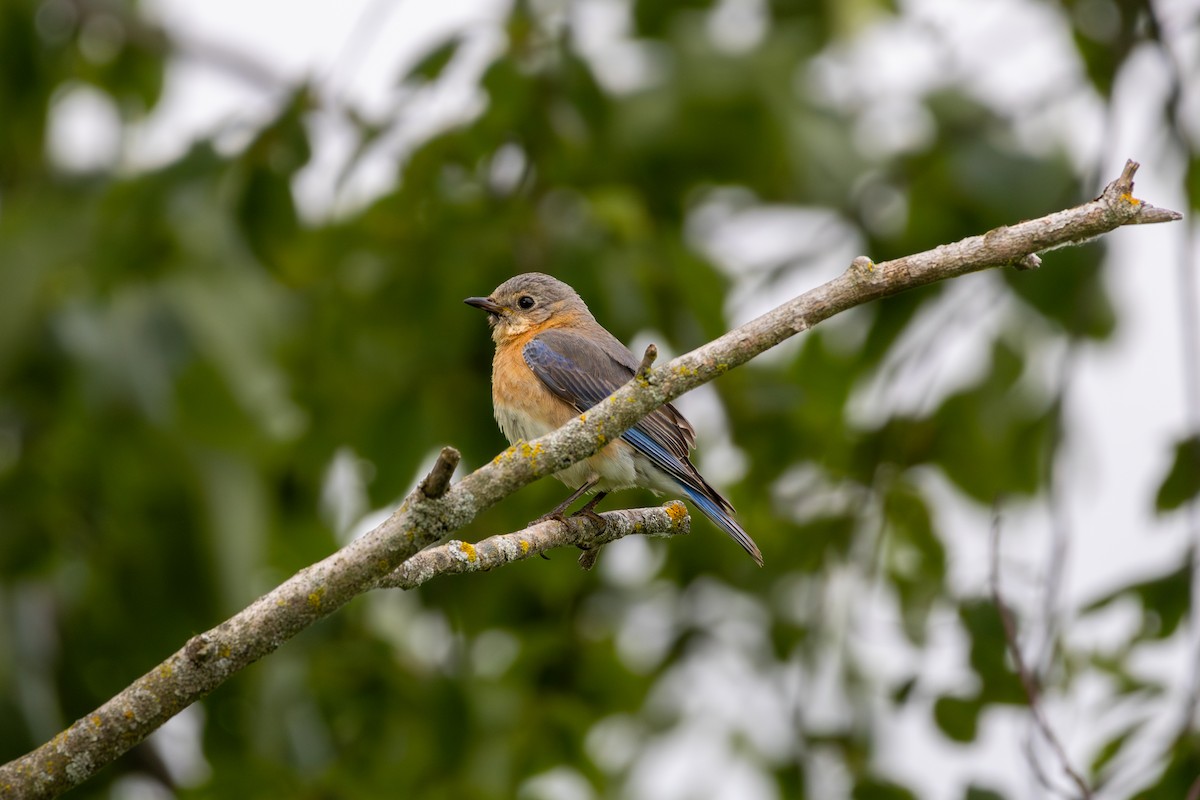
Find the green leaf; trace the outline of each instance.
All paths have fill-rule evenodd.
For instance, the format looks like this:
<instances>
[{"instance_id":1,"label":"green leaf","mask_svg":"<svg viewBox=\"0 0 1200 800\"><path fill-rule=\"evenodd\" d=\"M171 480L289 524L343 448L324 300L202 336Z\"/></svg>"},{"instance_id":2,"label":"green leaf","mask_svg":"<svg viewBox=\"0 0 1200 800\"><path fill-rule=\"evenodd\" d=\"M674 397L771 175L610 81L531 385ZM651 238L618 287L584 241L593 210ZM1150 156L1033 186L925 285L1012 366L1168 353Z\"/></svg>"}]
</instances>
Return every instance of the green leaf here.
<instances>
[{"instance_id":1,"label":"green leaf","mask_svg":"<svg viewBox=\"0 0 1200 800\"><path fill-rule=\"evenodd\" d=\"M1189 204L1192 209L1200 209L1200 155L1194 153L1189 160L1186 168L1185 183Z\"/></svg>"},{"instance_id":2,"label":"green leaf","mask_svg":"<svg viewBox=\"0 0 1200 800\"><path fill-rule=\"evenodd\" d=\"M272 123L263 129L242 155L237 175L241 179L236 202L236 215L247 242L257 257L270 266L286 263L289 251L296 246L300 227L291 189L292 178L311 158L311 150L304 118L308 105L308 91L302 88L296 91L290 101Z\"/></svg>"},{"instance_id":3,"label":"green leaf","mask_svg":"<svg viewBox=\"0 0 1200 800\"><path fill-rule=\"evenodd\" d=\"M924 641L925 625L932 607L945 590L944 582L946 565L945 550L933 527L933 519L925 499L914 488L899 482L890 488L885 498L884 509L890 533L885 546L885 563L887 577L897 591L904 631L913 643L919 644Z\"/></svg>"},{"instance_id":4,"label":"green leaf","mask_svg":"<svg viewBox=\"0 0 1200 800\"><path fill-rule=\"evenodd\" d=\"M672 24L682 16L680 12L684 10L701 10L716 5L712 0L680 0L670 3L659 0L636 0L633 9L633 18L637 34L646 37L662 37L668 33Z\"/></svg>"},{"instance_id":5,"label":"green leaf","mask_svg":"<svg viewBox=\"0 0 1200 800\"><path fill-rule=\"evenodd\" d=\"M1178 442L1175 447L1174 459L1156 495L1155 506L1159 513L1175 510L1195 499L1200 493L1200 433Z\"/></svg>"},{"instance_id":6,"label":"green leaf","mask_svg":"<svg viewBox=\"0 0 1200 800\"><path fill-rule=\"evenodd\" d=\"M851 795L854 800L916 800L916 795L910 790L898 784L875 778L869 778L861 781L856 785Z\"/></svg>"},{"instance_id":7,"label":"green leaf","mask_svg":"<svg viewBox=\"0 0 1200 800\"><path fill-rule=\"evenodd\" d=\"M938 698L934 705L933 712L934 720L940 730L951 740L962 743L969 743L974 741L977 735L978 719L983 706L978 698L961 698L945 695Z\"/></svg>"},{"instance_id":8,"label":"green leaf","mask_svg":"<svg viewBox=\"0 0 1200 800\"><path fill-rule=\"evenodd\" d=\"M990 599L979 598L962 603L959 608L960 619L970 639L969 662L983 683L980 699L989 703L1026 704L1027 700L1016 673L1009 668L1006 636L999 612Z\"/></svg>"},{"instance_id":9,"label":"green leaf","mask_svg":"<svg viewBox=\"0 0 1200 800\"><path fill-rule=\"evenodd\" d=\"M1100 774L1105 767L1117 756L1136 733L1142 729L1145 724L1144 720L1132 724L1125 728L1116 736L1104 744L1092 761L1091 770L1092 774Z\"/></svg>"},{"instance_id":10,"label":"green leaf","mask_svg":"<svg viewBox=\"0 0 1200 800\"><path fill-rule=\"evenodd\" d=\"M918 681L916 677L911 677L901 683L891 694L891 699L894 704L901 705L907 703L917 685Z\"/></svg>"},{"instance_id":11,"label":"green leaf","mask_svg":"<svg viewBox=\"0 0 1200 800\"><path fill-rule=\"evenodd\" d=\"M1190 555L1179 569L1153 579L1123 587L1092 602L1083 609L1084 614L1102 609L1118 599L1130 595L1137 599L1143 607L1144 615L1143 623L1139 638L1165 639L1173 634L1190 607L1191 597L1191 580L1194 556Z\"/></svg>"},{"instance_id":12,"label":"green leaf","mask_svg":"<svg viewBox=\"0 0 1200 800\"><path fill-rule=\"evenodd\" d=\"M1004 800L1004 796L994 790L982 787L972 783L967 789L964 795L964 800Z\"/></svg>"},{"instance_id":13,"label":"green leaf","mask_svg":"<svg viewBox=\"0 0 1200 800\"><path fill-rule=\"evenodd\" d=\"M1174 800L1178 798L1186 798L1193 794L1195 783L1200 772L1200 739L1193 731L1190 735L1177 738L1163 757L1166 762L1156 783L1152 786L1144 788L1137 796L1140 800Z\"/></svg>"},{"instance_id":14,"label":"green leaf","mask_svg":"<svg viewBox=\"0 0 1200 800\"><path fill-rule=\"evenodd\" d=\"M998 494L1035 494L1044 481L1045 463L1052 442L1053 409L1036 402L1022 392L1016 384L1024 369L1025 353L999 340L993 347L992 369L977 385L947 398L931 418L937 435L932 454L949 479L970 496L983 503L991 503Z\"/></svg>"},{"instance_id":15,"label":"green leaf","mask_svg":"<svg viewBox=\"0 0 1200 800\"><path fill-rule=\"evenodd\" d=\"M1142 4L1137 2L1108 2L1103 4L1081 3L1064 3L1072 15L1073 39L1087 73L1096 89L1106 99L1111 98L1118 73L1136 44L1140 44L1143 36L1144 14Z\"/></svg>"},{"instance_id":16,"label":"green leaf","mask_svg":"<svg viewBox=\"0 0 1200 800\"><path fill-rule=\"evenodd\" d=\"M458 37L453 37L431 50L414 64L403 76L406 79L418 78L428 82L436 81L441 74L453 59L462 43Z\"/></svg>"}]
</instances>

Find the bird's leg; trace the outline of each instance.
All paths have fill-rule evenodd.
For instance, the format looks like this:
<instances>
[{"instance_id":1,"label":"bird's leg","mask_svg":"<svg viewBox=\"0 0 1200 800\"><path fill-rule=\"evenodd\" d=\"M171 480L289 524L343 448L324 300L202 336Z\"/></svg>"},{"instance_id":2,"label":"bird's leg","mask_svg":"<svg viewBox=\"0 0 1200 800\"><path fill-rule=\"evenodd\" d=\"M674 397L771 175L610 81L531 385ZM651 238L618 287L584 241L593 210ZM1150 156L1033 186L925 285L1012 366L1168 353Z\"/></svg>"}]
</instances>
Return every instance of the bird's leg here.
<instances>
[{"instance_id":1,"label":"bird's leg","mask_svg":"<svg viewBox=\"0 0 1200 800\"><path fill-rule=\"evenodd\" d=\"M550 520L565 522L564 512L575 501L599 482L601 476L593 474L565 500L548 513L529 523L533 525ZM597 524L602 532L606 526L606 520L594 510L597 505L608 493L601 491L571 516L576 517L582 516L587 517ZM579 563L583 569L590 570L594 565L598 557L602 544L592 547L588 545L578 545L582 552L579 558Z\"/></svg>"},{"instance_id":2,"label":"bird's leg","mask_svg":"<svg viewBox=\"0 0 1200 800\"><path fill-rule=\"evenodd\" d=\"M592 475L566 499L549 512L530 522L530 526L546 521L553 520L561 522L565 521L564 513L566 509L580 497L593 487L601 478L597 475ZM588 504L594 507L594 501Z\"/></svg>"},{"instance_id":3,"label":"bird's leg","mask_svg":"<svg viewBox=\"0 0 1200 800\"><path fill-rule=\"evenodd\" d=\"M606 526L606 520L594 510L597 505L608 493L601 491L571 516L576 517L584 516L592 519L598 526L602 532ZM578 545L581 552L578 561L583 570L592 570L597 560L603 544L595 546L585 545Z\"/></svg>"},{"instance_id":4,"label":"bird's leg","mask_svg":"<svg viewBox=\"0 0 1200 800\"><path fill-rule=\"evenodd\" d=\"M597 524L603 530L606 525L606 521L594 509L599 502L606 497L607 492L600 491L582 507L571 516L577 517L587 517Z\"/></svg>"}]
</instances>

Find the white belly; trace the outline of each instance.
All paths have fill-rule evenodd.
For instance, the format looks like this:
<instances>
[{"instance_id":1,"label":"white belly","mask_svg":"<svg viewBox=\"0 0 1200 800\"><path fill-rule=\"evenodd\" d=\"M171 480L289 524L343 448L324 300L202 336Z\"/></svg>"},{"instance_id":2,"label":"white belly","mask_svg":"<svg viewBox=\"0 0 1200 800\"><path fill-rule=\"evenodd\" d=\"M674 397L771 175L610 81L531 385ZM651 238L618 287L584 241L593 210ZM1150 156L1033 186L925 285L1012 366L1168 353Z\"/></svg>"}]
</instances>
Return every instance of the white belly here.
<instances>
[{"instance_id":1,"label":"white belly","mask_svg":"<svg viewBox=\"0 0 1200 800\"><path fill-rule=\"evenodd\" d=\"M572 489L578 488L595 476L601 479L593 489L607 492L641 485L653 487L653 483L645 480L645 466L638 463L645 460L627 443L619 441L607 446L598 453L554 474L554 476ZM495 405L494 412L498 425L511 444L520 441L531 441L556 429L510 407Z\"/></svg>"},{"instance_id":2,"label":"white belly","mask_svg":"<svg viewBox=\"0 0 1200 800\"><path fill-rule=\"evenodd\" d=\"M531 441L550 432L555 429L538 421L524 413L515 411L509 407L497 405L493 408L495 417L502 432L511 444L521 441Z\"/></svg>"}]
</instances>

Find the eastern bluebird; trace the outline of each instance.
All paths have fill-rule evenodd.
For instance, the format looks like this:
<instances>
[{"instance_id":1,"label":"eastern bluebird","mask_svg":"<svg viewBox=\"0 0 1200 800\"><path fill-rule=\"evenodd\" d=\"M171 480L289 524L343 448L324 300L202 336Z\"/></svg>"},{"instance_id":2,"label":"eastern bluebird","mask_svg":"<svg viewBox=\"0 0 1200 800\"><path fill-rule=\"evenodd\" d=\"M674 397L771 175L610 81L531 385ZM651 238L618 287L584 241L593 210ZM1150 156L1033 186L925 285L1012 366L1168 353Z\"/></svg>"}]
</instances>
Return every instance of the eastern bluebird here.
<instances>
[{"instance_id":1,"label":"eastern bluebird","mask_svg":"<svg viewBox=\"0 0 1200 800\"><path fill-rule=\"evenodd\" d=\"M464 302L487 312L496 348L493 362L492 391L495 418L509 443L541 437L595 405L633 377L641 361L597 321L572 287L548 275L528 272L505 281L487 297L468 297ZM579 513L589 513L608 492L631 487L646 487L657 493L684 494L749 553L761 567L763 560L757 545L732 516L734 509L699 473L688 457L695 442L695 430L674 406L667 403L597 453L554 475L575 492L548 516L557 516L586 491L599 492Z\"/></svg>"}]
</instances>

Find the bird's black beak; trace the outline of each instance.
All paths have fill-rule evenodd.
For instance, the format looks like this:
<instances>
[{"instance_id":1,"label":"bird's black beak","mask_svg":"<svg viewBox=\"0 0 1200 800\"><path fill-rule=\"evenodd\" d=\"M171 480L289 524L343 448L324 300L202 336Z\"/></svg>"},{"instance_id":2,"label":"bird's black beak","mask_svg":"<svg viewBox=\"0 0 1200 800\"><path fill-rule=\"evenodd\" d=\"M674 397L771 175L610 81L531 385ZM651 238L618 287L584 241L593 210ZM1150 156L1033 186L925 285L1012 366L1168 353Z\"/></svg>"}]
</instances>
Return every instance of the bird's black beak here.
<instances>
[{"instance_id":1,"label":"bird's black beak","mask_svg":"<svg viewBox=\"0 0 1200 800\"><path fill-rule=\"evenodd\" d=\"M488 297L470 297L462 301L466 304L481 309L494 316L498 316L502 312L503 308Z\"/></svg>"}]
</instances>

